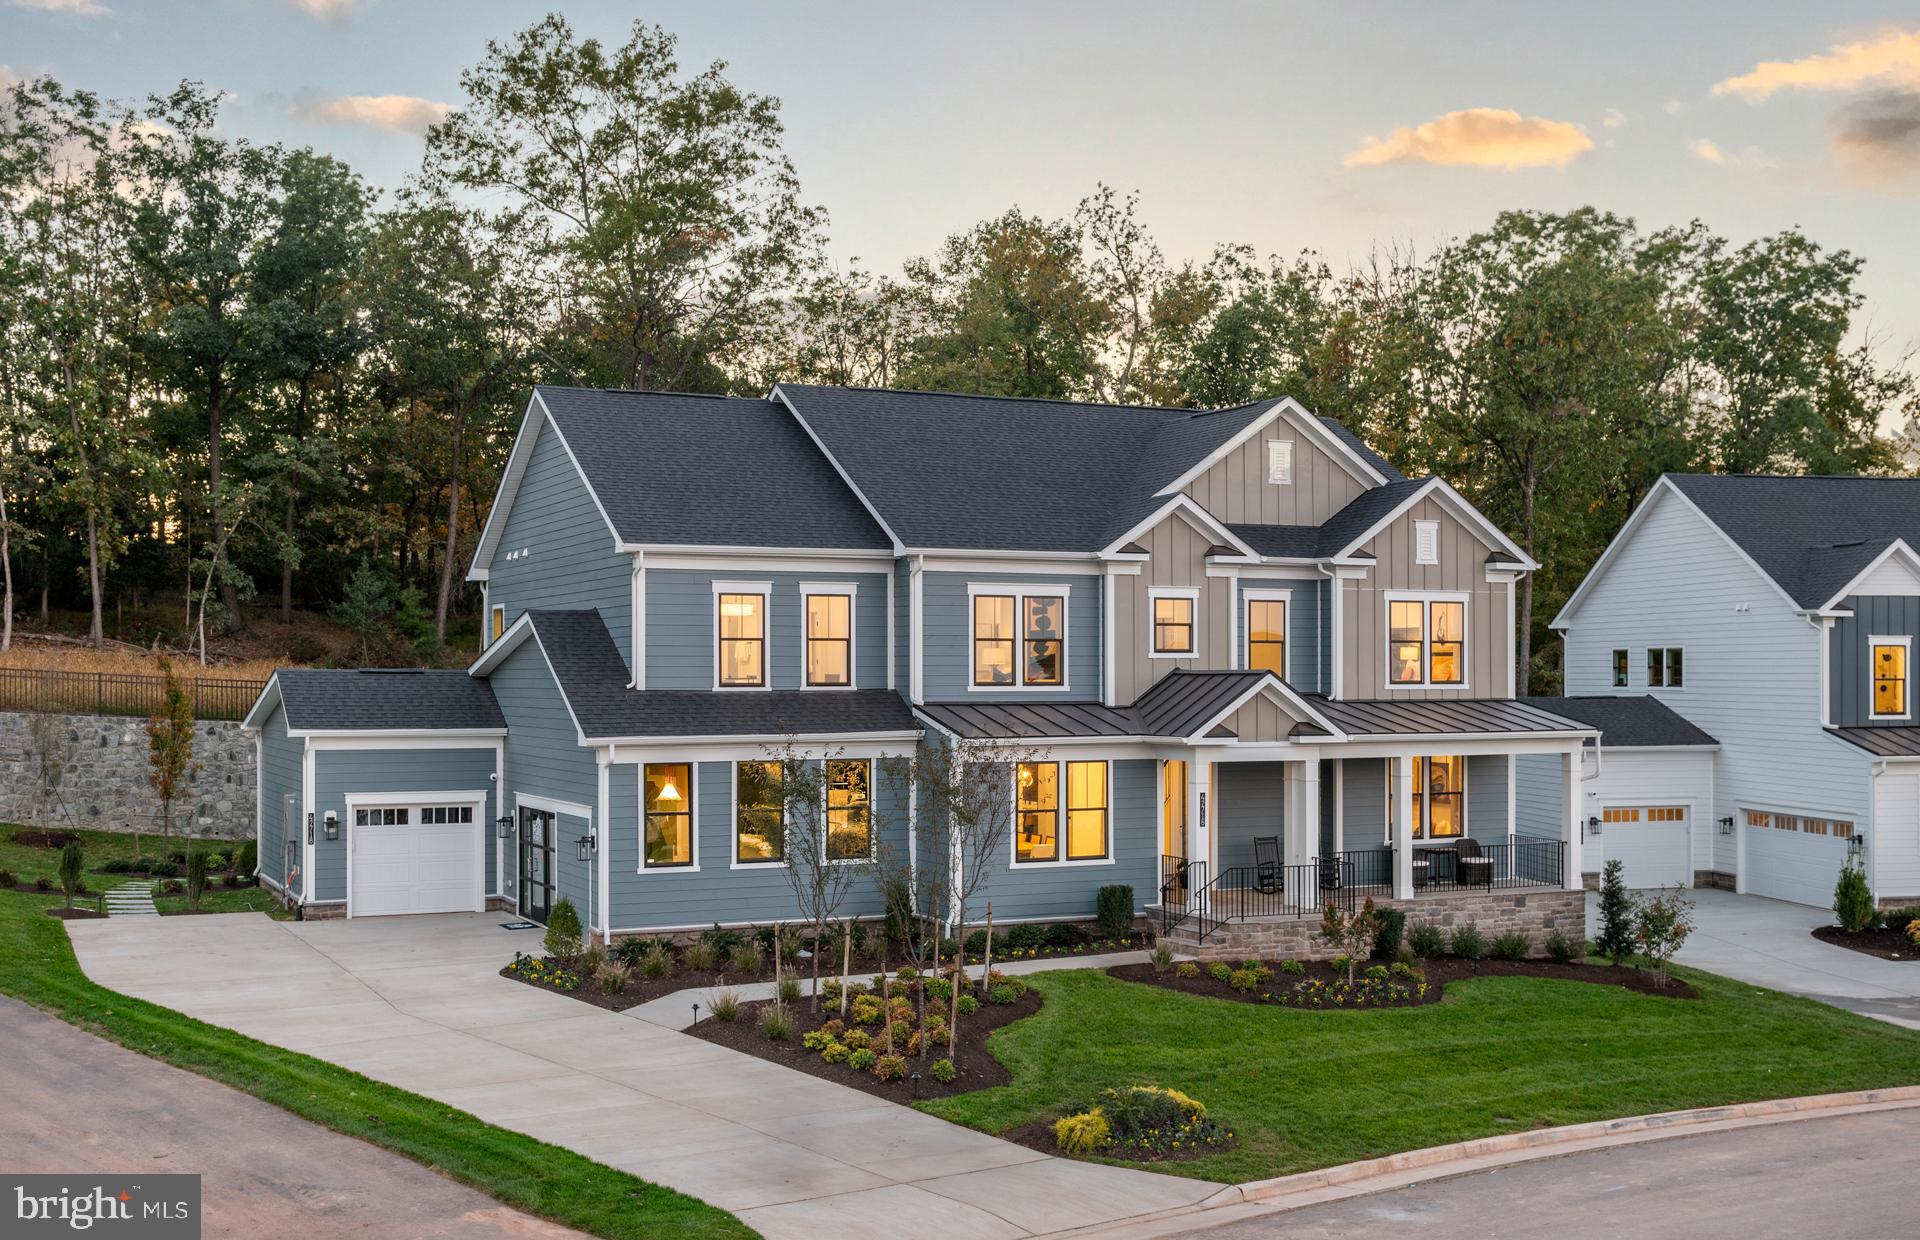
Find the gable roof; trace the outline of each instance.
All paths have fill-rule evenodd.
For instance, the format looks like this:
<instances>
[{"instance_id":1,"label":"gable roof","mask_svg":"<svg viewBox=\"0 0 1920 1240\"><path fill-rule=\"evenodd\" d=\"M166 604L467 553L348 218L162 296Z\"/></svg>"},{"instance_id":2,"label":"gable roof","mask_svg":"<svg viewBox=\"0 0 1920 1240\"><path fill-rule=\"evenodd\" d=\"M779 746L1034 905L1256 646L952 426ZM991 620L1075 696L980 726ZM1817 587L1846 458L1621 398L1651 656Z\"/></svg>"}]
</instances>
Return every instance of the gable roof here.
<instances>
[{"instance_id":1,"label":"gable roof","mask_svg":"<svg viewBox=\"0 0 1920 1240\"><path fill-rule=\"evenodd\" d=\"M276 701L284 707L290 733L365 731L504 731L506 723L489 685L461 670L389 669L283 669L277 669L244 722L247 728L259 728Z\"/></svg>"},{"instance_id":2,"label":"gable roof","mask_svg":"<svg viewBox=\"0 0 1920 1240\"><path fill-rule=\"evenodd\" d=\"M535 392L475 557L474 568L485 570L497 540L494 516L509 509L528 455L542 432L558 434L618 542L621 546L778 547L843 550L888 550L892 542L855 495L851 494L820 450L785 410L764 400L687 394L541 386Z\"/></svg>"},{"instance_id":3,"label":"gable roof","mask_svg":"<svg viewBox=\"0 0 1920 1240\"><path fill-rule=\"evenodd\" d=\"M951 734L965 738L1035 740L1081 738L1191 738L1202 734L1232 736L1214 726L1261 691L1272 691L1296 714L1311 720L1301 726L1321 735L1335 732L1311 702L1269 672L1257 670L1176 670L1161 678L1128 707L1111 707L1099 703L995 701L933 702L917 707L920 713Z\"/></svg>"},{"instance_id":4,"label":"gable roof","mask_svg":"<svg viewBox=\"0 0 1920 1240\"><path fill-rule=\"evenodd\" d=\"M764 737L915 733L918 726L902 698L893 690L773 691L639 690L628 688L629 670L597 610L537 610L526 613L522 621L544 654L584 742L691 737Z\"/></svg>"},{"instance_id":5,"label":"gable roof","mask_svg":"<svg viewBox=\"0 0 1920 1240\"><path fill-rule=\"evenodd\" d=\"M1651 695L1596 695L1571 697L1530 696L1518 699L1537 709L1596 727L1602 732L1602 744L1609 748L1717 747L1717 740Z\"/></svg>"}]
</instances>

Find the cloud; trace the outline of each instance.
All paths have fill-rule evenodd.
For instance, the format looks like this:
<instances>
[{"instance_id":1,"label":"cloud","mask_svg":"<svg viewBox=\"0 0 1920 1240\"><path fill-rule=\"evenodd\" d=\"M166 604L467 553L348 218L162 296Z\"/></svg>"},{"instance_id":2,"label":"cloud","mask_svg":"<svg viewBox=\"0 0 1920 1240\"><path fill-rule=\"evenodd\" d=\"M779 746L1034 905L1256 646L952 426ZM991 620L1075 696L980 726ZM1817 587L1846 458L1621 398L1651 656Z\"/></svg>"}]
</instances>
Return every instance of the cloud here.
<instances>
[{"instance_id":1,"label":"cloud","mask_svg":"<svg viewBox=\"0 0 1920 1240\"><path fill-rule=\"evenodd\" d=\"M1757 103L1782 90L1830 92L1855 90L1876 85L1920 87L1920 32L1890 30L1873 38L1832 47L1827 53L1794 60L1760 62L1748 73L1723 80L1713 87L1713 93L1738 95Z\"/></svg>"},{"instance_id":2,"label":"cloud","mask_svg":"<svg viewBox=\"0 0 1920 1240\"><path fill-rule=\"evenodd\" d=\"M1736 152L1725 151L1710 139L1697 138L1687 142L1687 150L1697 159L1717 166L1733 168L1771 168L1777 166L1777 161L1760 147L1750 146Z\"/></svg>"},{"instance_id":3,"label":"cloud","mask_svg":"<svg viewBox=\"0 0 1920 1240\"><path fill-rule=\"evenodd\" d=\"M332 26L342 26L352 19L363 5L363 0L284 0L287 5L322 23Z\"/></svg>"},{"instance_id":4,"label":"cloud","mask_svg":"<svg viewBox=\"0 0 1920 1240\"><path fill-rule=\"evenodd\" d=\"M92 0L5 0L11 7L87 17L102 17L110 15L112 10Z\"/></svg>"},{"instance_id":5,"label":"cloud","mask_svg":"<svg viewBox=\"0 0 1920 1240\"><path fill-rule=\"evenodd\" d=\"M1836 159L1850 178L1860 183L1885 185L1903 182L1920 173L1920 91L1885 90L1871 93L1842 107L1832 118L1832 144Z\"/></svg>"},{"instance_id":6,"label":"cloud","mask_svg":"<svg viewBox=\"0 0 1920 1240\"><path fill-rule=\"evenodd\" d=\"M1676 117L1684 113L1688 106L1684 101L1677 99L1669 99L1660 106L1665 114Z\"/></svg>"},{"instance_id":7,"label":"cloud","mask_svg":"<svg viewBox=\"0 0 1920 1240\"><path fill-rule=\"evenodd\" d=\"M1624 127L1628 123L1629 117L1625 112L1617 108L1607 108L1604 113L1602 119L1602 126L1607 129L1616 129Z\"/></svg>"},{"instance_id":8,"label":"cloud","mask_svg":"<svg viewBox=\"0 0 1920 1240\"><path fill-rule=\"evenodd\" d=\"M300 119L322 123L345 124L423 134L428 128L444 119L452 109L452 105L412 96L398 95L354 95L309 100L295 105L294 113Z\"/></svg>"},{"instance_id":9,"label":"cloud","mask_svg":"<svg viewBox=\"0 0 1920 1240\"><path fill-rule=\"evenodd\" d=\"M1509 168L1565 165L1593 148L1592 141L1578 124L1539 117L1525 117L1509 109L1473 108L1447 113L1416 126L1397 128L1384 138L1369 136L1359 148L1349 153L1343 161L1345 167L1364 167L1403 162Z\"/></svg>"}]
</instances>

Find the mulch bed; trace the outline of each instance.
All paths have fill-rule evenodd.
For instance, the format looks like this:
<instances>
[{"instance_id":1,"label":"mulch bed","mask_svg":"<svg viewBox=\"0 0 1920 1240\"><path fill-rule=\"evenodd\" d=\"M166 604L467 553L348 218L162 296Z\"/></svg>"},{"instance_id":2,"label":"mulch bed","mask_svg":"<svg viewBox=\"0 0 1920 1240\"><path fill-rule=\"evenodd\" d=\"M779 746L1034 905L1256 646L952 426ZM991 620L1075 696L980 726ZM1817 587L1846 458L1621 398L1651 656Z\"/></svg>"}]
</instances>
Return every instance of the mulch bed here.
<instances>
[{"instance_id":1,"label":"mulch bed","mask_svg":"<svg viewBox=\"0 0 1920 1240\"><path fill-rule=\"evenodd\" d=\"M47 915L63 920L73 920L96 919L107 917L105 913L89 909L79 908L68 909L64 907L52 907L44 910Z\"/></svg>"},{"instance_id":2,"label":"mulch bed","mask_svg":"<svg viewBox=\"0 0 1920 1240\"><path fill-rule=\"evenodd\" d=\"M31 829L18 829L11 834L12 842L30 847L41 848L63 848L69 843L78 841L80 837L72 832Z\"/></svg>"},{"instance_id":3,"label":"mulch bed","mask_svg":"<svg viewBox=\"0 0 1920 1240\"><path fill-rule=\"evenodd\" d=\"M777 1042L766 1039L759 1030L759 1014L771 1001L744 1004L739 1019L730 1023L706 1017L686 1031L694 1036L902 1104L922 1099L943 1097L1010 1083L1009 1071L986 1051L987 1037L995 1030L1037 1012L1042 1002L1039 991L1030 989L1019 999L1009 1005L983 1003L973 1016L960 1018L955 1079L945 1083L935 1080L928 1069L939 1056L930 1050L924 1059L908 1059L908 1072L921 1074L918 1084L909 1079L887 1081L844 1064L830 1064L800 1043L803 1035L838 1014L837 1005L823 1002L818 1019L810 1011L804 998L797 1007L794 1033L789 1039Z\"/></svg>"},{"instance_id":4,"label":"mulch bed","mask_svg":"<svg viewBox=\"0 0 1920 1240\"><path fill-rule=\"evenodd\" d=\"M1812 932L1812 936L1823 942L1881 959L1907 961L1920 960L1920 947L1903 931L1882 928L1850 933L1837 926L1816 927Z\"/></svg>"},{"instance_id":5,"label":"mulch bed","mask_svg":"<svg viewBox=\"0 0 1920 1240\"><path fill-rule=\"evenodd\" d=\"M1652 971L1631 967L1576 963L1562 964L1540 959L1509 961L1440 958L1420 962L1418 967L1428 987L1424 996L1412 994L1396 1002L1366 1006L1408 1007L1441 1002L1447 982L1486 977L1537 977L1615 986L1636 992L1671 998L1698 999L1698 993L1683 980L1671 977L1661 987ZM1267 1006L1284 1006L1271 996L1312 981L1331 984L1345 979L1328 961L1302 962L1305 971L1298 975L1282 973L1274 961L1275 977L1250 992L1237 990L1211 976L1205 962L1198 977L1181 978L1171 969L1159 974L1150 963L1115 966L1105 971L1117 979L1157 986L1179 992ZM1390 978L1412 991L1414 979ZM1329 1006L1304 1010L1339 1010L1353 1005Z\"/></svg>"}]
</instances>

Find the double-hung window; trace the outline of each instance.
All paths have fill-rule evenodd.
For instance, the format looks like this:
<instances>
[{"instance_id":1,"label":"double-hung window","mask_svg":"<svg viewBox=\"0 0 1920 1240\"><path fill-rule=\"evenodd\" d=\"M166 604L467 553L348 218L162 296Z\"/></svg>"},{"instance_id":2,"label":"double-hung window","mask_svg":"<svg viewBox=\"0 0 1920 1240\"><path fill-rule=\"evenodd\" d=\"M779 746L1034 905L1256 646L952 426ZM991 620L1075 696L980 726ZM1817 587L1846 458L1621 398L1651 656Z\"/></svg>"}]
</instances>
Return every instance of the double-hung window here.
<instances>
[{"instance_id":1,"label":"double-hung window","mask_svg":"<svg viewBox=\"0 0 1920 1240\"><path fill-rule=\"evenodd\" d=\"M641 863L643 869L691 867L694 863L691 766L685 763L648 763L643 766L642 786L644 819Z\"/></svg>"},{"instance_id":2,"label":"double-hung window","mask_svg":"<svg viewBox=\"0 0 1920 1240\"><path fill-rule=\"evenodd\" d=\"M1266 670L1283 679L1286 675L1286 631L1289 600L1284 594L1267 597L1249 594L1246 604L1246 667L1251 670Z\"/></svg>"},{"instance_id":3,"label":"double-hung window","mask_svg":"<svg viewBox=\"0 0 1920 1240\"><path fill-rule=\"evenodd\" d=\"M1101 761L1019 763L1015 769L1015 814L1014 863L1027 864L1067 861L1103 861L1109 856L1109 816L1108 763Z\"/></svg>"},{"instance_id":4,"label":"double-hung window","mask_svg":"<svg viewBox=\"0 0 1920 1240\"><path fill-rule=\"evenodd\" d=\"M1462 755L1418 757L1412 759L1411 783L1413 795L1410 807L1412 834L1415 839L1455 838L1465 834L1464 794L1465 760ZM1398 787L1398 778L1389 778L1387 836L1389 844L1392 838L1393 807Z\"/></svg>"},{"instance_id":5,"label":"double-hung window","mask_svg":"<svg viewBox=\"0 0 1920 1240\"><path fill-rule=\"evenodd\" d=\"M1196 612L1198 605L1198 591L1189 589L1155 589L1149 591L1152 624L1151 653L1154 657L1192 658L1197 652L1196 637Z\"/></svg>"},{"instance_id":6,"label":"double-hung window","mask_svg":"<svg viewBox=\"0 0 1920 1240\"><path fill-rule=\"evenodd\" d=\"M781 762L773 761L742 761L736 764L736 839L735 862L742 865L780 862L784 860L784 791Z\"/></svg>"},{"instance_id":7,"label":"double-hung window","mask_svg":"<svg viewBox=\"0 0 1920 1240\"><path fill-rule=\"evenodd\" d=\"M1630 670L1629 652L1624 649L1616 649L1612 651L1611 668L1611 681L1613 688L1629 688Z\"/></svg>"},{"instance_id":8,"label":"double-hung window","mask_svg":"<svg viewBox=\"0 0 1920 1240\"><path fill-rule=\"evenodd\" d=\"M972 594L972 684L977 687L1064 687L1066 683L1066 589L1001 592L990 587L976 587Z\"/></svg>"},{"instance_id":9,"label":"double-hung window","mask_svg":"<svg viewBox=\"0 0 1920 1240\"><path fill-rule=\"evenodd\" d=\"M1389 682L1394 687L1456 686L1465 684L1466 603L1463 598L1389 595L1387 658Z\"/></svg>"},{"instance_id":10,"label":"double-hung window","mask_svg":"<svg viewBox=\"0 0 1920 1240\"><path fill-rule=\"evenodd\" d=\"M1673 688L1684 687L1684 648L1668 647L1664 648L1647 648L1646 661L1649 687L1666 687Z\"/></svg>"},{"instance_id":11,"label":"double-hung window","mask_svg":"<svg viewBox=\"0 0 1920 1240\"><path fill-rule=\"evenodd\" d=\"M716 617L716 687L764 687L768 686L767 663L767 616L770 588L758 585L716 582L714 586Z\"/></svg>"},{"instance_id":12,"label":"double-hung window","mask_svg":"<svg viewBox=\"0 0 1920 1240\"><path fill-rule=\"evenodd\" d=\"M852 683L852 625L853 595L849 593L809 592L804 595L806 632L805 682L808 687L850 687Z\"/></svg>"},{"instance_id":13,"label":"double-hung window","mask_svg":"<svg viewBox=\"0 0 1920 1240\"><path fill-rule=\"evenodd\" d=\"M1876 637L1869 637L1871 653L1871 716L1876 719L1907 718L1911 715L1908 681L1908 671L1911 642L1910 637Z\"/></svg>"},{"instance_id":14,"label":"double-hung window","mask_svg":"<svg viewBox=\"0 0 1920 1240\"><path fill-rule=\"evenodd\" d=\"M830 861L856 861L869 859L873 854L871 807L871 762L866 759L829 759L826 763L826 859Z\"/></svg>"}]
</instances>

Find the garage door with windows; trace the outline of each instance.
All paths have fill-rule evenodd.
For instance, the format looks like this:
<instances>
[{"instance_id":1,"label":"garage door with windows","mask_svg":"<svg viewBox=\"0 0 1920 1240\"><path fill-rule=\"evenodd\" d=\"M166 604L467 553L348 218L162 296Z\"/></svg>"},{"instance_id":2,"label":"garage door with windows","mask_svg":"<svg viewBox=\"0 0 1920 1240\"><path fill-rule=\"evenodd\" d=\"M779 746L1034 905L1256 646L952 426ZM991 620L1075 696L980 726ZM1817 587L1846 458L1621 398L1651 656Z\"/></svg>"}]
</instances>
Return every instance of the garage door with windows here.
<instances>
[{"instance_id":1,"label":"garage door with windows","mask_svg":"<svg viewBox=\"0 0 1920 1240\"><path fill-rule=\"evenodd\" d=\"M1745 854L1745 889L1746 893L1815 906L1829 906L1855 831L1855 823L1846 819L1743 808L1740 814Z\"/></svg>"},{"instance_id":2,"label":"garage door with windows","mask_svg":"<svg viewBox=\"0 0 1920 1240\"><path fill-rule=\"evenodd\" d=\"M484 907L485 833L481 813L482 793L469 800L402 801L390 798L364 801L349 797L349 916L478 911Z\"/></svg>"},{"instance_id":3,"label":"garage door with windows","mask_svg":"<svg viewBox=\"0 0 1920 1240\"><path fill-rule=\"evenodd\" d=\"M1691 845L1689 808L1683 805L1605 806L1600 813L1602 860L1622 862L1623 881L1632 889L1691 885Z\"/></svg>"}]
</instances>

